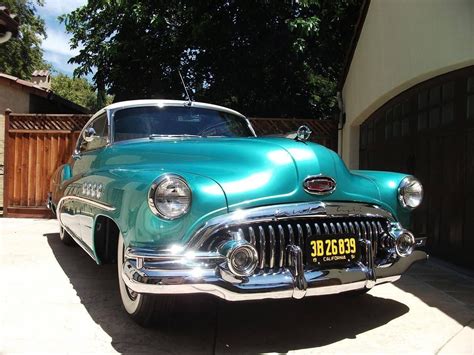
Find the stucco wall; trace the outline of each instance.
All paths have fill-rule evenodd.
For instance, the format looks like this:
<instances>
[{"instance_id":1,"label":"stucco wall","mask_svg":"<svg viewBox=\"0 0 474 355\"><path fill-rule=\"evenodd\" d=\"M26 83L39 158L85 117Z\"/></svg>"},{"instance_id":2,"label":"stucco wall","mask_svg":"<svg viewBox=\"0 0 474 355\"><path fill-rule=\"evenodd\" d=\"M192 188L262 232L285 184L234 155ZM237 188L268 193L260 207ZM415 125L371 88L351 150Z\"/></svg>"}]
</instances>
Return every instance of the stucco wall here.
<instances>
[{"instance_id":1,"label":"stucco wall","mask_svg":"<svg viewBox=\"0 0 474 355\"><path fill-rule=\"evenodd\" d=\"M346 115L346 123L339 137L340 143L339 152L350 168L357 168L359 161L359 125L372 113L385 102L412 86L437 75L474 64L474 0L372 0L359 39L342 92Z\"/></svg>"},{"instance_id":2,"label":"stucco wall","mask_svg":"<svg viewBox=\"0 0 474 355\"><path fill-rule=\"evenodd\" d=\"M29 94L16 87L11 86L0 83L0 207L4 206L3 205L3 185L4 183L3 178L4 156L4 144L5 118L4 114L6 109L9 108L15 112L29 112Z\"/></svg>"}]
</instances>

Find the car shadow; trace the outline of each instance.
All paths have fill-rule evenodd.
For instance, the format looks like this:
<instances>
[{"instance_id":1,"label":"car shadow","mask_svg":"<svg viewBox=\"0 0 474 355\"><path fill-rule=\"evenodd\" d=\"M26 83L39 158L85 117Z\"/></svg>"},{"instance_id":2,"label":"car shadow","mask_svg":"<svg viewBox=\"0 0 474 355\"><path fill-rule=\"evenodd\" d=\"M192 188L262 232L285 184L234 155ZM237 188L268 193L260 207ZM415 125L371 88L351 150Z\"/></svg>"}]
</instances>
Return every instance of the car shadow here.
<instances>
[{"instance_id":1,"label":"car shadow","mask_svg":"<svg viewBox=\"0 0 474 355\"><path fill-rule=\"evenodd\" d=\"M405 276L395 283L396 287L415 296L428 306L439 310L462 325L465 326L474 320L474 277L463 273L457 270L446 267L441 261L434 258L430 258L425 262L415 263Z\"/></svg>"},{"instance_id":2,"label":"car shadow","mask_svg":"<svg viewBox=\"0 0 474 355\"><path fill-rule=\"evenodd\" d=\"M232 352L237 353L260 353L275 352L282 353L292 350L322 346L348 338L354 338L359 334L383 325L401 316L410 310L407 306L394 300L377 297L368 294L361 296L338 295L308 298L301 300L268 300L261 302L227 302L205 295L195 295L180 298L178 313L163 326L143 328L134 323L126 314L122 308L118 290L116 265L97 266L79 247L68 247L62 244L57 233L44 234L55 257L93 321L97 323L111 338L111 344L117 352L126 353L148 352L197 353Z\"/></svg>"}]
</instances>

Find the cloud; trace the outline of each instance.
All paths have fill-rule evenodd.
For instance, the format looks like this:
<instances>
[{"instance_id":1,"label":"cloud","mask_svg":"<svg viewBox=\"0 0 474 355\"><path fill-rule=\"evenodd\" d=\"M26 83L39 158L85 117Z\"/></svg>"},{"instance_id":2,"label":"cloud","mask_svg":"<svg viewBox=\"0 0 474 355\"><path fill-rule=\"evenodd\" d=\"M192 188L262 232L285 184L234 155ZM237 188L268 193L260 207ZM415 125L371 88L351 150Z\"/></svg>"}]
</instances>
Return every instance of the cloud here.
<instances>
[{"instance_id":1,"label":"cloud","mask_svg":"<svg viewBox=\"0 0 474 355\"><path fill-rule=\"evenodd\" d=\"M44 59L53 65L55 69L59 71L60 72L70 75L72 75L74 70L77 66L74 64L69 64L68 61L70 57L71 56L62 54L47 50L45 50L44 53Z\"/></svg>"},{"instance_id":2,"label":"cloud","mask_svg":"<svg viewBox=\"0 0 474 355\"><path fill-rule=\"evenodd\" d=\"M60 23L58 19L58 16L72 11L78 7L86 4L88 0L46 0L43 7L38 7L38 14L45 20L46 28L47 38L43 40L42 47L44 51L44 59L49 62L52 63L56 70L67 74L71 74L77 65L69 64L67 63L70 58L76 56L80 50L76 49L72 50L69 43L71 35L67 33L64 24Z\"/></svg>"},{"instance_id":3,"label":"cloud","mask_svg":"<svg viewBox=\"0 0 474 355\"><path fill-rule=\"evenodd\" d=\"M43 40L42 47L45 51L55 52L54 53L72 56L78 55L79 51L78 49L70 49L69 41L71 37L65 30L61 31L59 27L55 28L48 28L47 33L47 39Z\"/></svg>"},{"instance_id":4,"label":"cloud","mask_svg":"<svg viewBox=\"0 0 474 355\"><path fill-rule=\"evenodd\" d=\"M44 5L41 10L41 12L44 12L54 16L59 16L72 11L78 7L86 4L88 0L46 0Z\"/></svg>"}]
</instances>

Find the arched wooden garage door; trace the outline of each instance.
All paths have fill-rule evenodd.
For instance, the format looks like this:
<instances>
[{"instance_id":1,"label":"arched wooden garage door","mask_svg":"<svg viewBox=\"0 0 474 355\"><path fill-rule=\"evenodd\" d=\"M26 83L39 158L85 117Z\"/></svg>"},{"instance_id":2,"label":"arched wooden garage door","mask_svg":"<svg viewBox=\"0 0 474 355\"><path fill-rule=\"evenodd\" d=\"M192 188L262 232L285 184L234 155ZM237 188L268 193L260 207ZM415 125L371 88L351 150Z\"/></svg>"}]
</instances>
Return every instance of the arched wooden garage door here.
<instances>
[{"instance_id":1,"label":"arched wooden garage door","mask_svg":"<svg viewBox=\"0 0 474 355\"><path fill-rule=\"evenodd\" d=\"M409 89L388 102L373 114L361 125L360 136L360 168L406 172L417 176L424 183L426 196L422 207L416 212L412 227L418 233L429 236L429 247L434 255L439 255L457 263L474 267L474 65L426 81Z\"/></svg>"}]
</instances>

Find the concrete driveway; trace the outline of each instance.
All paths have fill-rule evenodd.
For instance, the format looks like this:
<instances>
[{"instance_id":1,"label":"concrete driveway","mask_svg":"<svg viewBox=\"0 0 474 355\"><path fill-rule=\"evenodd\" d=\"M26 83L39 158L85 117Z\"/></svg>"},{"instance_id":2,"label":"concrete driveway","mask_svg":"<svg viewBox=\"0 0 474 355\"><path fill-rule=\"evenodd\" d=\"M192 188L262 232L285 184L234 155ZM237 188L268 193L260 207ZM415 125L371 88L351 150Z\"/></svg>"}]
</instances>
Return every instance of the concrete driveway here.
<instances>
[{"instance_id":1,"label":"concrete driveway","mask_svg":"<svg viewBox=\"0 0 474 355\"><path fill-rule=\"evenodd\" d=\"M327 353L433 353L474 354L474 278L434 260L415 266L397 283L378 286L365 295L360 297L338 296L309 298L299 301L293 300L244 303L228 303L204 296L195 296L183 299L180 312L166 328L143 329L130 320L121 307L117 286L115 265L98 266L78 247L66 247L59 240L57 221L51 220L12 219L0 218L0 273L1 281L0 304L0 353L28 352L57 353L111 352L130 353L275 353L298 352Z\"/></svg>"}]
</instances>

